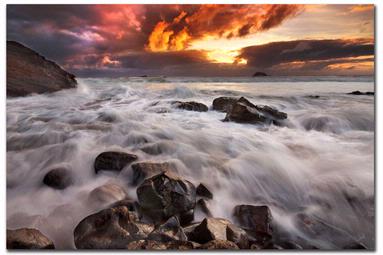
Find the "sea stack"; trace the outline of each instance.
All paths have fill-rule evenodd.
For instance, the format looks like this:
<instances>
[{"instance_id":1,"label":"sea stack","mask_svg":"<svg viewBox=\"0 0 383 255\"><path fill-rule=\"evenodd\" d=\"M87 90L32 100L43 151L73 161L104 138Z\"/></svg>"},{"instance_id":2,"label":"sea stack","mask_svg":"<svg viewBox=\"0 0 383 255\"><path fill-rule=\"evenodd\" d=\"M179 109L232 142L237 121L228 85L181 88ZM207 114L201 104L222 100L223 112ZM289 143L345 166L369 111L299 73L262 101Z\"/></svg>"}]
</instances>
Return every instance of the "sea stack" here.
<instances>
[{"instance_id":1,"label":"sea stack","mask_svg":"<svg viewBox=\"0 0 383 255\"><path fill-rule=\"evenodd\" d=\"M70 88L75 88L77 84L75 77L73 74L67 72L54 62L47 59L31 49L15 41L7 41L7 96L10 97L25 96L34 93L38 94L58 91L58 90Z\"/></svg>"}]
</instances>

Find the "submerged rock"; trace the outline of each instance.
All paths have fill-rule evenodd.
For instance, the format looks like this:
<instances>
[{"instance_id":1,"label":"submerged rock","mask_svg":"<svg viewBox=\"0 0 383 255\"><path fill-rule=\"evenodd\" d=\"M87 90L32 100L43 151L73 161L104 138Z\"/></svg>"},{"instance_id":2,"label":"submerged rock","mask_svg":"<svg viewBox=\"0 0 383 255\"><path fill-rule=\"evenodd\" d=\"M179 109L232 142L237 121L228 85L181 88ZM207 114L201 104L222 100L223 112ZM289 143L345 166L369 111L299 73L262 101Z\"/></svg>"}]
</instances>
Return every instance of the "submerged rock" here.
<instances>
[{"instance_id":1,"label":"submerged rock","mask_svg":"<svg viewBox=\"0 0 383 255\"><path fill-rule=\"evenodd\" d=\"M176 215L180 215L187 213L195 207L196 201L196 189L192 183L177 176L169 172L164 172L145 180L137 189L137 195L140 206L143 213L154 221L158 222L166 220L170 217Z\"/></svg>"},{"instance_id":2,"label":"submerged rock","mask_svg":"<svg viewBox=\"0 0 383 255\"><path fill-rule=\"evenodd\" d=\"M346 94L357 95L373 95L376 93L372 92L362 92L358 90L359 91L354 91Z\"/></svg>"},{"instance_id":3,"label":"submerged rock","mask_svg":"<svg viewBox=\"0 0 383 255\"><path fill-rule=\"evenodd\" d=\"M233 106L231 110L227 114L224 121L232 121L240 123L263 124L273 124L280 125L282 120L287 119L287 114L279 111L269 106L255 105L250 102L245 98L241 97Z\"/></svg>"},{"instance_id":4,"label":"submerged rock","mask_svg":"<svg viewBox=\"0 0 383 255\"><path fill-rule=\"evenodd\" d=\"M14 230L7 230L7 249L55 249L53 242L49 238L42 234L39 230L35 229L27 228L22 228Z\"/></svg>"},{"instance_id":5,"label":"submerged rock","mask_svg":"<svg viewBox=\"0 0 383 255\"><path fill-rule=\"evenodd\" d=\"M239 205L234 208L234 217L238 222L240 226L251 231L259 238L269 239L272 235L272 229L271 225L272 217L270 209L266 206L243 205Z\"/></svg>"},{"instance_id":6,"label":"submerged rock","mask_svg":"<svg viewBox=\"0 0 383 255\"><path fill-rule=\"evenodd\" d=\"M132 180L132 184L135 185L139 184L145 179L164 172L168 171L172 172L176 170L175 169L169 162L162 163L142 162L138 163L136 163L131 165L133 172Z\"/></svg>"},{"instance_id":7,"label":"submerged rock","mask_svg":"<svg viewBox=\"0 0 383 255\"><path fill-rule=\"evenodd\" d=\"M171 104L175 105L177 108L191 111L205 112L208 111L208 107L205 105L201 103L190 101L191 102L187 102L176 101Z\"/></svg>"},{"instance_id":8,"label":"submerged rock","mask_svg":"<svg viewBox=\"0 0 383 255\"><path fill-rule=\"evenodd\" d=\"M106 205L121 200L123 200L127 195L125 191L120 185L113 183L108 183L94 189L89 193L89 197L88 199L91 204L98 205Z\"/></svg>"},{"instance_id":9,"label":"submerged rock","mask_svg":"<svg viewBox=\"0 0 383 255\"><path fill-rule=\"evenodd\" d=\"M232 107L236 102L238 99L239 98L229 97L221 97L213 99L212 107L213 105L212 109L217 111L226 112L226 113L230 111L231 111Z\"/></svg>"},{"instance_id":10,"label":"submerged rock","mask_svg":"<svg viewBox=\"0 0 383 255\"><path fill-rule=\"evenodd\" d=\"M63 70L62 68L52 61L48 60L34 51L15 41L7 41L7 96L13 97L24 96L34 93L43 93L54 92L62 89L75 88L77 83L74 75Z\"/></svg>"},{"instance_id":11,"label":"submerged rock","mask_svg":"<svg viewBox=\"0 0 383 255\"><path fill-rule=\"evenodd\" d=\"M81 249L122 249L127 247L129 243L136 240L147 239L148 234L153 231L154 226L149 224L138 222L138 219L135 213L131 211L125 206L118 206L116 207L108 208L84 218L76 227L74 231L74 240L76 248Z\"/></svg>"},{"instance_id":12,"label":"submerged rock","mask_svg":"<svg viewBox=\"0 0 383 255\"><path fill-rule=\"evenodd\" d=\"M73 179L72 172L69 170L65 168L56 168L51 170L45 175L43 179L43 183L48 186L57 189L64 189L71 185L74 181Z\"/></svg>"},{"instance_id":13,"label":"submerged rock","mask_svg":"<svg viewBox=\"0 0 383 255\"><path fill-rule=\"evenodd\" d=\"M201 183L201 184L198 185L196 190L196 194L199 196L211 199L213 198L213 194L211 192L205 185Z\"/></svg>"},{"instance_id":14,"label":"submerged rock","mask_svg":"<svg viewBox=\"0 0 383 255\"><path fill-rule=\"evenodd\" d=\"M96 157L94 165L95 172L97 173L100 171L121 171L125 166L134 161L137 159L137 156L135 155L123 152L112 151L108 151L100 154Z\"/></svg>"}]
</instances>

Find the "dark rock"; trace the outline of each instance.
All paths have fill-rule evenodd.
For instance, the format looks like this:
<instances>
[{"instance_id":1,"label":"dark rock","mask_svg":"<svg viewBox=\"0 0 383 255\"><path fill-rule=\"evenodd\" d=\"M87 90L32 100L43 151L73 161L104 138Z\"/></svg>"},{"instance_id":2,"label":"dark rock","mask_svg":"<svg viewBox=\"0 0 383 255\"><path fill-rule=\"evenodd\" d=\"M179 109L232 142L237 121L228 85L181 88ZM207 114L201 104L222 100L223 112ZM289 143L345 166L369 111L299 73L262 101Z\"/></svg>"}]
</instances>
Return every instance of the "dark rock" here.
<instances>
[{"instance_id":1,"label":"dark rock","mask_svg":"<svg viewBox=\"0 0 383 255\"><path fill-rule=\"evenodd\" d=\"M196 204L195 211L196 212L200 211L208 217L212 217L212 214L208 207L206 200L202 199L199 199Z\"/></svg>"},{"instance_id":2,"label":"dark rock","mask_svg":"<svg viewBox=\"0 0 383 255\"><path fill-rule=\"evenodd\" d=\"M125 206L129 211L132 211L137 212L137 213L139 217L139 204L135 201L131 199L127 198L115 202L110 205L109 208L117 207L121 206Z\"/></svg>"},{"instance_id":3,"label":"dark rock","mask_svg":"<svg viewBox=\"0 0 383 255\"><path fill-rule=\"evenodd\" d=\"M97 206L110 204L120 200L125 199L127 194L123 188L117 184L113 183L107 183L92 190L89 194L88 201L92 204Z\"/></svg>"},{"instance_id":4,"label":"dark rock","mask_svg":"<svg viewBox=\"0 0 383 255\"><path fill-rule=\"evenodd\" d=\"M211 199L213 198L213 194L211 192L205 185L201 183L201 184L198 185L196 190L196 194L199 196Z\"/></svg>"},{"instance_id":5,"label":"dark rock","mask_svg":"<svg viewBox=\"0 0 383 255\"><path fill-rule=\"evenodd\" d=\"M272 124L280 125L280 121L281 121L287 118L287 114L279 111L269 106L255 105L250 102L245 98L241 97L233 106L231 110L227 114L224 121L232 121L240 123L263 124Z\"/></svg>"},{"instance_id":6,"label":"dark rock","mask_svg":"<svg viewBox=\"0 0 383 255\"><path fill-rule=\"evenodd\" d=\"M56 168L51 170L44 176L43 181L44 184L53 188L58 189L64 189L70 185L74 182L73 178L72 173L71 171L65 168Z\"/></svg>"},{"instance_id":7,"label":"dark rock","mask_svg":"<svg viewBox=\"0 0 383 255\"><path fill-rule=\"evenodd\" d=\"M358 91L354 91L346 94L357 95L373 95L376 93L372 92L364 92Z\"/></svg>"},{"instance_id":8,"label":"dark rock","mask_svg":"<svg viewBox=\"0 0 383 255\"><path fill-rule=\"evenodd\" d=\"M313 99L317 99L321 97L318 95L310 95L306 97Z\"/></svg>"},{"instance_id":9,"label":"dark rock","mask_svg":"<svg viewBox=\"0 0 383 255\"><path fill-rule=\"evenodd\" d=\"M95 172L97 173L100 171L121 171L125 166L134 161L137 159L137 156L132 154L125 153L125 152L108 151L100 154L96 157L94 165Z\"/></svg>"},{"instance_id":10,"label":"dark rock","mask_svg":"<svg viewBox=\"0 0 383 255\"><path fill-rule=\"evenodd\" d=\"M239 248L235 243L227 240L213 240L200 246L199 249L218 250L225 249L234 250L238 250Z\"/></svg>"},{"instance_id":11,"label":"dark rock","mask_svg":"<svg viewBox=\"0 0 383 255\"><path fill-rule=\"evenodd\" d=\"M34 51L15 41L7 41L7 96L13 97L20 96L25 96L32 93L44 93L57 91L62 89L75 88L77 83L74 75L65 71L55 63L46 59Z\"/></svg>"},{"instance_id":12,"label":"dark rock","mask_svg":"<svg viewBox=\"0 0 383 255\"><path fill-rule=\"evenodd\" d=\"M234 225L229 221L225 219L217 218L206 218L197 226L196 226L192 232L188 233L189 240L199 243L203 244L208 242L212 240L226 240L231 241L244 248L247 248L249 244L248 243L247 235L245 231L239 228Z\"/></svg>"},{"instance_id":13,"label":"dark rock","mask_svg":"<svg viewBox=\"0 0 383 255\"><path fill-rule=\"evenodd\" d=\"M262 72L257 72L253 74L253 77L261 77L268 76L266 73Z\"/></svg>"},{"instance_id":14,"label":"dark rock","mask_svg":"<svg viewBox=\"0 0 383 255\"><path fill-rule=\"evenodd\" d=\"M212 109L217 111L226 112L226 113L230 111L231 110L233 105L235 104L238 99L239 98L229 97L218 97L220 98L215 98L212 105L213 105Z\"/></svg>"},{"instance_id":15,"label":"dark rock","mask_svg":"<svg viewBox=\"0 0 383 255\"><path fill-rule=\"evenodd\" d=\"M121 249L126 248L129 243L136 240L147 239L148 234L153 231L154 226L152 225L139 222L135 213L128 210L128 208L124 206L115 207L106 209L86 217L77 225L74 231L74 240L76 248L81 249Z\"/></svg>"},{"instance_id":16,"label":"dark rock","mask_svg":"<svg viewBox=\"0 0 383 255\"><path fill-rule=\"evenodd\" d=\"M176 170L173 165L167 162L163 163L139 162L141 163L136 163L131 165L133 171L132 182L133 185L137 185L141 183L144 179L149 178L153 176L167 171L173 172L177 171Z\"/></svg>"},{"instance_id":17,"label":"dark rock","mask_svg":"<svg viewBox=\"0 0 383 255\"><path fill-rule=\"evenodd\" d=\"M270 209L266 206L243 205L239 205L234 208L234 216L242 228L251 230L257 237L261 236L267 238L271 238L272 234L272 230L271 225L272 217Z\"/></svg>"},{"instance_id":18,"label":"dark rock","mask_svg":"<svg viewBox=\"0 0 383 255\"><path fill-rule=\"evenodd\" d=\"M155 222L160 222L166 220L172 216L176 215L178 216L194 209L196 202L196 190L193 184L169 172L164 172L145 180L137 189L137 195L139 203L143 213Z\"/></svg>"},{"instance_id":19,"label":"dark rock","mask_svg":"<svg viewBox=\"0 0 383 255\"><path fill-rule=\"evenodd\" d=\"M191 209L191 210L184 212L180 213L177 217L178 217L181 225L182 226L188 225L190 223L194 220L194 209Z\"/></svg>"},{"instance_id":20,"label":"dark rock","mask_svg":"<svg viewBox=\"0 0 383 255\"><path fill-rule=\"evenodd\" d=\"M39 231L40 230L28 228L21 228L14 230L7 230L7 249L55 249L53 242Z\"/></svg>"},{"instance_id":21,"label":"dark rock","mask_svg":"<svg viewBox=\"0 0 383 255\"><path fill-rule=\"evenodd\" d=\"M134 241L129 243L126 248L129 250L187 250L194 249L199 247L199 245L188 241L178 241L178 240L167 242L163 242L152 240L137 240L139 241Z\"/></svg>"},{"instance_id":22,"label":"dark rock","mask_svg":"<svg viewBox=\"0 0 383 255\"><path fill-rule=\"evenodd\" d=\"M344 250L363 249L361 250L365 249L368 249L364 244L357 242L353 242L355 243L351 243L343 247Z\"/></svg>"},{"instance_id":23,"label":"dark rock","mask_svg":"<svg viewBox=\"0 0 383 255\"><path fill-rule=\"evenodd\" d=\"M208 107L205 105L201 103L191 101L189 102L174 101L176 102L171 103L174 104L177 108L191 111L205 112L208 111Z\"/></svg>"},{"instance_id":24,"label":"dark rock","mask_svg":"<svg viewBox=\"0 0 383 255\"><path fill-rule=\"evenodd\" d=\"M172 216L174 217L169 218L166 222L158 226L149 234L148 239L164 242L175 241L173 240L186 241L187 239L186 235L184 232L177 217Z\"/></svg>"}]
</instances>

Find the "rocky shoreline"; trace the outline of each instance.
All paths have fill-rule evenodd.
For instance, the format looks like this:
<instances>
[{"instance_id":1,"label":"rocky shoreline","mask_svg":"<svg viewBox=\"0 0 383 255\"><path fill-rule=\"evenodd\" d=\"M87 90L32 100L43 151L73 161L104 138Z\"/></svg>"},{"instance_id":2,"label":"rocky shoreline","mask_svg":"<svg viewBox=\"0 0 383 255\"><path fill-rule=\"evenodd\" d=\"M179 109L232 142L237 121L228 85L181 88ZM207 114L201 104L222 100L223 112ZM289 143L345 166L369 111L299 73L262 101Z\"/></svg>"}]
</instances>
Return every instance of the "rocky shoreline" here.
<instances>
[{"instance_id":1,"label":"rocky shoreline","mask_svg":"<svg viewBox=\"0 0 383 255\"><path fill-rule=\"evenodd\" d=\"M94 160L94 174L117 173L130 166L132 173L128 184L136 188L137 200L133 199L126 194L123 187L116 184L106 184L91 191L89 195L89 202L103 205L103 209L82 219L74 229L73 236L75 247L80 249L179 250L202 249L227 249L231 250L244 249L318 249L317 245L311 244L304 240L294 240L279 230L273 220L272 212L268 206L260 204L239 204L233 207L231 213L233 220L214 217L208 203L215 198L207 183L194 184L177 173L177 169L170 162L159 162L143 161L136 155L122 151L103 151ZM212 102L212 109L226 113L225 121L231 121L241 123L269 125L285 125L288 118L287 114L269 106L255 105L245 98L219 97ZM55 249L54 243L37 229L22 228L7 231L7 249ZM49 170L42 181L43 184L58 190L69 189L73 182L73 170L65 168L57 168ZM314 235L330 230L335 235L340 234L312 217L302 214L299 222L308 235ZM172 103L176 108L200 112L209 110L207 106L196 102L177 102ZM343 249L367 249L364 245L354 240L350 240ZM194 221L197 213L204 216L203 221Z\"/></svg>"}]
</instances>

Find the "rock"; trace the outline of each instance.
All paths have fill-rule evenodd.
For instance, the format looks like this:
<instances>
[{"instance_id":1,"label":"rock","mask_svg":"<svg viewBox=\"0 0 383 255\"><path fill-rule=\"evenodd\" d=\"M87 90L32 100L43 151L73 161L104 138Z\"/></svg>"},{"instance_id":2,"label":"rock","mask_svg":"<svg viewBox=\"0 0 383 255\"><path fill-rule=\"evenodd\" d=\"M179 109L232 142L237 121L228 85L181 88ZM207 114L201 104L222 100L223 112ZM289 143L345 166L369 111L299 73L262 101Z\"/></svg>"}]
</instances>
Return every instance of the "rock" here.
<instances>
[{"instance_id":1,"label":"rock","mask_svg":"<svg viewBox=\"0 0 383 255\"><path fill-rule=\"evenodd\" d=\"M148 234L153 231L154 226L152 225L139 222L135 213L128 210L128 208L124 206L115 207L106 209L86 217L77 225L74 231L74 240L76 248L81 249L122 249L127 247L129 243L136 240L147 239Z\"/></svg>"},{"instance_id":2,"label":"rock","mask_svg":"<svg viewBox=\"0 0 383 255\"><path fill-rule=\"evenodd\" d=\"M357 95L373 95L376 93L372 92L362 92L358 90L359 91L354 91L346 94Z\"/></svg>"},{"instance_id":3,"label":"rock","mask_svg":"<svg viewBox=\"0 0 383 255\"><path fill-rule=\"evenodd\" d=\"M233 105L235 104L238 99L239 98L229 97L221 97L213 99L212 107L213 105L212 109L217 111L226 112L226 113L230 111L231 110Z\"/></svg>"},{"instance_id":4,"label":"rock","mask_svg":"<svg viewBox=\"0 0 383 255\"><path fill-rule=\"evenodd\" d=\"M110 205L109 208L117 207L121 206L125 206L130 211L138 212L137 213L139 217L139 204L135 201L131 199L127 198L128 199L123 199L115 202Z\"/></svg>"},{"instance_id":5,"label":"rock","mask_svg":"<svg viewBox=\"0 0 383 255\"><path fill-rule=\"evenodd\" d=\"M125 199L127 194L123 188L117 184L113 183L107 183L92 190L89 194L88 201L92 204L99 206L100 205L106 205L120 200Z\"/></svg>"},{"instance_id":6,"label":"rock","mask_svg":"<svg viewBox=\"0 0 383 255\"><path fill-rule=\"evenodd\" d=\"M196 194L199 196L211 199L213 198L213 194L211 192L205 185L201 183L201 184L198 185L196 190Z\"/></svg>"},{"instance_id":7,"label":"rock","mask_svg":"<svg viewBox=\"0 0 383 255\"><path fill-rule=\"evenodd\" d=\"M212 214L208 207L206 200L202 199L199 199L196 204L195 211L197 214L199 210L200 211L208 217L212 217Z\"/></svg>"},{"instance_id":8,"label":"rock","mask_svg":"<svg viewBox=\"0 0 383 255\"><path fill-rule=\"evenodd\" d=\"M279 111L269 106L255 105L250 102L245 98L241 97L233 106L231 110L227 114L224 121L232 121L240 123L263 124L273 124L280 125L282 120L287 119L287 114Z\"/></svg>"},{"instance_id":9,"label":"rock","mask_svg":"<svg viewBox=\"0 0 383 255\"><path fill-rule=\"evenodd\" d=\"M191 111L205 112L208 111L208 107L205 105L201 103L191 101L189 102L174 101L176 102L171 103L174 104L177 108Z\"/></svg>"},{"instance_id":10,"label":"rock","mask_svg":"<svg viewBox=\"0 0 383 255\"><path fill-rule=\"evenodd\" d=\"M132 182L133 185L137 185L141 183L144 179L148 178L166 171L175 172L176 170L173 165L167 162L163 163L139 162L141 163L136 163L131 165L133 171Z\"/></svg>"},{"instance_id":11,"label":"rock","mask_svg":"<svg viewBox=\"0 0 383 255\"><path fill-rule=\"evenodd\" d=\"M194 220L194 209L191 209L188 211L180 213L177 217L178 217L181 225L182 226L188 225L190 223Z\"/></svg>"},{"instance_id":12,"label":"rock","mask_svg":"<svg viewBox=\"0 0 383 255\"><path fill-rule=\"evenodd\" d=\"M248 248L249 244L246 232L232 224L231 222L225 219L217 218L206 218L197 226L196 226L192 232L188 233L189 240L199 243L203 244L213 240L226 240L234 242L237 245L243 248Z\"/></svg>"},{"instance_id":13,"label":"rock","mask_svg":"<svg viewBox=\"0 0 383 255\"><path fill-rule=\"evenodd\" d=\"M183 230L178 219L179 218L173 216L173 217L169 218L166 222L162 224L157 227L149 234L148 239L154 240L156 241L167 242L177 240L182 241L186 241L187 239L186 235Z\"/></svg>"},{"instance_id":14,"label":"rock","mask_svg":"<svg viewBox=\"0 0 383 255\"><path fill-rule=\"evenodd\" d=\"M271 238L272 234L272 230L271 225L272 217L270 209L266 206L243 205L239 205L234 208L234 216L238 222L241 227L248 229L254 232L257 237Z\"/></svg>"},{"instance_id":15,"label":"rock","mask_svg":"<svg viewBox=\"0 0 383 255\"><path fill-rule=\"evenodd\" d=\"M27 228L22 228L14 230L7 230L7 249L55 249L53 242L49 238L42 234L39 230L35 229Z\"/></svg>"},{"instance_id":16,"label":"rock","mask_svg":"<svg viewBox=\"0 0 383 255\"><path fill-rule=\"evenodd\" d=\"M137 240L139 241L134 241L129 243L126 248L129 250L187 250L194 249L199 247L199 245L192 242L186 241L179 241L161 242L153 240Z\"/></svg>"},{"instance_id":17,"label":"rock","mask_svg":"<svg viewBox=\"0 0 383 255\"><path fill-rule=\"evenodd\" d=\"M134 161L137 159L137 156L129 153L112 151L108 151L100 154L96 157L94 165L95 172L97 173L100 171L121 171L125 166Z\"/></svg>"},{"instance_id":18,"label":"rock","mask_svg":"<svg viewBox=\"0 0 383 255\"><path fill-rule=\"evenodd\" d=\"M65 71L55 63L46 59L34 51L15 41L7 41L7 96L11 97L24 96L34 93L40 94L41 93L45 93L57 91L62 89L75 88L77 83L74 75Z\"/></svg>"},{"instance_id":19,"label":"rock","mask_svg":"<svg viewBox=\"0 0 383 255\"><path fill-rule=\"evenodd\" d=\"M236 244L230 241L226 240L213 240L200 246L199 249L217 250L226 249L234 250L238 250L239 248Z\"/></svg>"},{"instance_id":20,"label":"rock","mask_svg":"<svg viewBox=\"0 0 383 255\"><path fill-rule=\"evenodd\" d=\"M368 249L364 244L357 242L353 242L355 243L351 243L343 247L344 250L363 249L361 250L365 249Z\"/></svg>"},{"instance_id":21,"label":"rock","mask_svg":"<svg viewBox=\"0 0 383 255\"><path fill-rule=\"evenodd\" d=\"M266 73L262 72L257 72L253 74L253 77L261 77L268 76Z\"/></svg>"},{"instance_id":22,"label":"rock","mask_svg":"<svg viewBox=\"0 0 383 255\"><path fill-rule=\"evenodd\" d=\"M196 203L196 189L192 183L177 176L169 172L164 172L145 180L137 189L137 195L140 206L143 213L155 222L160 222L166 220L172 216L179 215L186 213L194 208Z\"/></svg>"},{"instance_id":23,"label":"rock","mask_svg":"<svg viewBox=\"0 0 383 255\"><path fill-rule=\"evenodd\" d=\"M317 99L321 97L318 95L309 95L306 97L313 99Z\"/></svg>"},{"instance_id":24,"label":"rock","mask_svg":"<svg viewBox=\"0 0 383 255\"><path fill-rule=\"evenodd\" d=\"M45 175L43 179L43 183L48 186L57 189L64 189L71 185L74 181L73 179L72 172L69 170L65 168L56 168L51 170Z\"/></svg>"}]
</instances>

